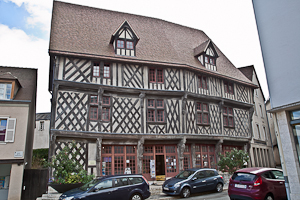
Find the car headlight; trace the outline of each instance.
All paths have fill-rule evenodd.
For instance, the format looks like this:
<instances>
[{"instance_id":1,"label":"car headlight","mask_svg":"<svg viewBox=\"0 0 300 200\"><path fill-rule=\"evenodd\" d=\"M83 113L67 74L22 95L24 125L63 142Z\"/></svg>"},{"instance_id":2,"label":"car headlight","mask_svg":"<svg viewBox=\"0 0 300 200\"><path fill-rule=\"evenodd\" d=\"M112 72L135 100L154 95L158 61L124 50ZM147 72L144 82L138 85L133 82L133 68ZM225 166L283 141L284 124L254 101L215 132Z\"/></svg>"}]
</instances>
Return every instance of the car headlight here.
<instances>
[{"instance_id":1,"label":"car headlight","mask_svg":"<svg viewBox=\"0 0 300 200\"><path fill-rule=\"evenodd\" d=\"M61 200L72 200L74 196L68 196L70 197L66 197Z\"/></svg>"},{"instance_id":2,"label":"car headlight","mask_svg":"<svg viewBox=\"0 0 300 200\"><path fill-rule=\"evenodd\" d=\"M174 186L174 188L176 188L180 187L180 183L176 183Z\"/></svg>"}]
</instances>

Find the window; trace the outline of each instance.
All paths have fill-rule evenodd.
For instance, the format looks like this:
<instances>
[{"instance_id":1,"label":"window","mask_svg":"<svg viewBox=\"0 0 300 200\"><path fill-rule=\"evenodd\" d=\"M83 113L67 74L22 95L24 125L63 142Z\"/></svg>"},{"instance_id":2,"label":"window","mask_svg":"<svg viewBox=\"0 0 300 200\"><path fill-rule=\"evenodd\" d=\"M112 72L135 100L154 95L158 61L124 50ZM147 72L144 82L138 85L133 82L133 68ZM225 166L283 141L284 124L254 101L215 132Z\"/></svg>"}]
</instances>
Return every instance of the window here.
<instances>
[{"instance_id":1,"label":"window","mask_svg":"<svg viewBox=\"0 0 300 200\"><path fill-rule=\"evenodd\" d=\"M224 126L229 127L234 127L234 123L233 108L228 107L224 107L223 110L223 120Z\"/></svg>"},{"instance_id":2,"label":"window","mask_svg":"<svg viewBox=\"0 0 300 200\"><path fill-rule=\"evenodd\" d=\"M197 124L208 125L209 125L209 116L208 112L209 114L208 104L204 103L197 102L196 114Z\"/></svg>"},{"instance_id":3,"label":"window","mask_svg":"<svg viewBox=\"0 0 300 200\"><path fill-rule=\"evenodd\" d=\"M122 40L117 40L117 48L124 48L124 41Z\"/></svg>"},{"instance_id":4,"label":"window","mask_svg":"<svg viewBox=\"0 0 300 200\"><path fill-rule=\"evenodd\" d=\"M133 42L131 41L127 41L126 44L126 48L129 49L133 49Z\"/></svg>"},{"instance_id":5,"label":"window","mask_svg":"<svg viewBox=\"0 0 300 200\"><path fill-rule=\"evenodd\" d=\"M161 100L148 99L147 109L148 107L147 116L147 121L150 122L164 122L164 102L165 101Z\"/></svg>"},{"instance_id":6,"label":"window","mask_svg":"<svg viewBox=\"0 0 300 200\"><path fill-rule=\"evenodd\" d=\"M100 70L101 72L100 68L100 64L98 63L94 63L93 70L93 77L100 77L101 75ZM110 78L110 64L104 64L103 71L103 77L106 78Z\"/></svg>"},{"instance_id":7,"label":"window","mask_svg":"<svg viewBox=\"0 0 300 200\"><path fill-rule=\"evenodd\" d=\"M260 129L259 128L259 124L256 124L257 132L259 140L260 139L261 139Z\"/></svg>"},{"instance_id":8,"label":"window","mask_svg":"<svg viewBox=\"0 0 300 200\"><path fill-rule=\"evenodd\" d=\"M94 63L93 70L93 77L100 77L100 68L99 63Z\"/></svg>"},{"instance_id":9,"label":"window","mask_svg":"<svg viewBox=\"0 0 300 200\"><path fill-rule=\"evenodd\" d=\"M112 179L108 179L110 180L104 180L95 186L95 189L98 190L104 190L105 189L112 188Z\"/></svg>"},{"instance_id":10,"label":"window","mask_svg":"<svg viewBox=\"0 0 300 200\"><path fill-rule=\"evenodd\" d=\"M268 140L266 129L265 125L264 127L263 125L263 131L265 139L266 140Z\"/></svg>"},{"instance_id":11,"label":"window","mask_svg":"<svg viewBox=\"0 0 300 200\"><path fill-rule=\"evenodd\" d=\"M10 83L0 83L0 99L4 99L8 100L11 99L12 84Z\"/></svg>"},{"instance_id":12,"label":"window","mask_svg":"<svg viewBox=\"0 0 300 200\"><path fill-rule=\"evenodd\" d=\"M207 78L204 76L198 76L198 88L208 89L206 88L208 88L207 85Z\"/></svg>"},{"instance_id":13,"label":"window","mask_svg":"<svg viewBox=\"0 0 300 200\"><path fill-rule=\"evenodd\" d=\"M104 64L104 68L103 77L106 78L110 78L110 65L108 64Z\"/></svg>"},{"instance_id":14,"label":"window","mask_svg":"<svg viewBox=\"0 0 300 200\"><path fill-rule=\"evenodd\" d=\"M259 105L261 114L261 117L264 118L263 115L263 110L262 105Z\"/></svg>"},{"instance_id":15,"label":"window","mask_svg":"<svg viewBox=\"0 0 300 200\"><path fill-rule=\"evenodd\" d=\"M44 121L40 121L40 123L39 130L42 131L44 130Z\"/></svg>"},{"instance_id":16,"label":"window","mask_svg":"<svg viewBox=\"0 0 300 200\"><path fill-rule=\"evenodd\" d=\"M225 81L224 80L224 85L225 93L232 94L234 94L233 89L233 83L232 83Z\"/></svg>"},{"instance_id":17,"label":"window","mask_svg":"<svg viewBox=\"0 0 300 200\"><path fill-rule=\"evenodd\" d=\"M207 55L205 55L205 63L212 64L210 65L215 65L215 58L211 56Z\"/></svg>"},{"instance_id":18,"label":"window","mask_svg":"<svg viewBox=\"0 0 300 200\"><path fill-rule=\"evenodd\" d=\"M104 121L110 121L110 97L106 96L103 96L102 101L102 112L101 119Z\"/></svg>"},{"instance_id":19,"label":"window","mask_svg":"<svg viewBox=\"0 0 300 200\"><path fill-rule=\"evenodd\" d=\"M163 69L155 68L150 68L149 71L149 81L152 83L162 83L164 82L163 77Z\"/></svg>"},{"instance_id":20,"label":"window","mask_svg":"<svg viewBox=\"0 0 300 200\"><path fill-rule=\"evenodd\" d=\"M90 120L98 120L98 96L92 95L90 97Z\"/></svg>"},{"instance_id":21,"label":"window","mask_svg":"<svg viewBox=\"0 0 300 200\"><path fill-rule=\"evenodd\" d=\"M14 118L0 118L0 142L14 142L15 127L16 123L16 119Z\"/></svg>"}]
</instances>

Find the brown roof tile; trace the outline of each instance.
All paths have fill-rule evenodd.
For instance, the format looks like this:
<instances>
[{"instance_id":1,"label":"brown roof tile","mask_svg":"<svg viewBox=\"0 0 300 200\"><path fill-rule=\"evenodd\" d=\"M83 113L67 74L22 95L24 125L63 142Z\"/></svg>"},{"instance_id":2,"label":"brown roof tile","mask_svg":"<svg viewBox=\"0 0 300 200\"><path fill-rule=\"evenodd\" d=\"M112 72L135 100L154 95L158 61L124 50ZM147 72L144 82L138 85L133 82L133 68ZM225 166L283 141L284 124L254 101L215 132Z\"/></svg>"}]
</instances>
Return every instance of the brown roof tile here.
<instances>
[{"instance_id":1,"label":"brown roof tile","mask_svg":"<svg viewBox=\"0 0 300 200\"><path fill-rule=\"evenodd\" d=\"M202 31L173 23L158 19L136 15L77 5L56 1L54 1L51 29L49 52L52 53L69 54L87 56L100 56L112 59L120 59L136 61L164 63L186 66L200 69L205 72L219 76L230 78L249 85L253 85L226 57L218 48L214 43L214 45L219 56L217 60L217 72L209 70L202 66L200 62L194 56L194 49L206 41L211 39ZM112 44L109 43L112 35L116 30L125 20L128 21L140 39L136 47L136 57L122 56L115 55Z\"/></svg>"}]
</instances>

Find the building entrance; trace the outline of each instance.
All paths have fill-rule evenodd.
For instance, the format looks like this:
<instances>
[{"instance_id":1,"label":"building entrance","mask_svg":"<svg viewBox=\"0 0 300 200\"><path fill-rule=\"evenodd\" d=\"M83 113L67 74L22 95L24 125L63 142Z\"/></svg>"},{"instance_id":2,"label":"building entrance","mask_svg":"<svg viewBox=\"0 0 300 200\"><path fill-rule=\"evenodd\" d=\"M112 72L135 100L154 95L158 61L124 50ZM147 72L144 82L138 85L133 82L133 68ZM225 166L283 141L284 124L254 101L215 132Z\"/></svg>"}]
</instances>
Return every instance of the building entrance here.
<instances>
[{"instance_id":1,"label":"building entrance","mask_svg":"<svg viewBox=\"0 0 300 200\"><path fill-rule=\"evenodd\" d=\"M156 176L161 175L165 175L165 168L164 159L164 155L156 155Z\"/></svg>"}]
</instances>

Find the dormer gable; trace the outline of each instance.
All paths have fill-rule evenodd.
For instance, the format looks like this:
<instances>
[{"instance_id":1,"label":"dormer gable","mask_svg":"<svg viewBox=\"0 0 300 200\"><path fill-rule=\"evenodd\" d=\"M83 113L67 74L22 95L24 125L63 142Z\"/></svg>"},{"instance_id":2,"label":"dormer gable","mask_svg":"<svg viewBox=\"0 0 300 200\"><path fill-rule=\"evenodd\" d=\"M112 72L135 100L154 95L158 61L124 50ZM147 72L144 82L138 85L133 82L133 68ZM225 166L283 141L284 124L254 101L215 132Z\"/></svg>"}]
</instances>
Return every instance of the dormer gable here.
<instances>
[{"instance_id":1,"label":"dormer gable","mask_svg":"<svg viewBox=\"0 0 300 200\"><path fill-rule=\"evenodd\" d=\"M194 48L194 55L201 63L206 68L210 70L217 71L216 61L218 57L219 57L211 40L208 40L206 41L198 46L199 47Z\"/></svg>"},{"instance_id":2,"label":"dormer gable","mask_svg":"<svg viewBox=\"0 0 300 200\"><path fill-rule=\"evenodd\" d=\"M125 20L113 34L110 42L113 46L114 48L115 54L119 55L128 56L136 56L136 46L139 40L139 37L129 23Z\"/></svg>"},{"instance_id":3,"label":"dormer gable","mask_svg":"<svg viewBox=\"0 0 300 200\"><path fill-rule=\"evenodd\" d=\"M18 78L13 75L9 72L4 72L6 73L0 73L0 100L13 100L16 95L18 91L21 87L21 85L19 81L18 82Z\"/></svg>"}]
</instances>

